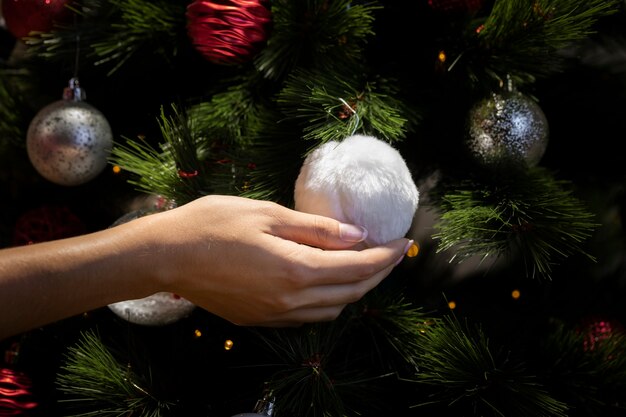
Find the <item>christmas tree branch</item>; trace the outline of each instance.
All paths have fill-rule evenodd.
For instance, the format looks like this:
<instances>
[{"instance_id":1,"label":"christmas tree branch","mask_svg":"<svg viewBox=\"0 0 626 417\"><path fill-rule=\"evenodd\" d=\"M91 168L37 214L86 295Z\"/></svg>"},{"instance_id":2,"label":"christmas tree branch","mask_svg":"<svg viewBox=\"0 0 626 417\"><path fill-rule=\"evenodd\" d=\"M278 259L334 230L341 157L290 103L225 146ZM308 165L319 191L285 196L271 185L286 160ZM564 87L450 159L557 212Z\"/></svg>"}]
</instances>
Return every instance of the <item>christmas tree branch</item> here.
<instances>
[{"instance_id":1,"label":"christmas tree branch","mask_svg":"<svg viewBox=\"0 0 626 417\"><path fill-rule=\"evenodd\" d=\"M355 133L369 134L391 141L396 141L404 138L406 131L407 117L399 110L407 107L396 98L397 93L391 84L385 80L374 82L361 81L346 77L341 79L318 72L300 70L291 75L276 100L286 115L304 123L304 139L317 141L321 143L332 140L340 140Z\"/></svg>"},{"instance_id":2,"label":"christmas tree branch","mask_svg":"<svg viewBox=\"0 0 626 417\"><path fill-rule=\"evenodd\" d=\"M273 30L266 46L255 60L256 67L269 79L281 79L297 67L312 68L334 68L339 61L343 65L352 62L357 62L361 56L362 50L368 36L373 35L372 26L374 19L374 12L381 7L370 4L360 4L347 0L329 2L325 0L313 0L298 2L287 0L272 1Z\"/></svg>"},{"instance_id":3,"label":"christmas tree branch","mask_svg":"<svg viewBox=\"0 0 626 417\"><path fill-rule=\"evenodd\" d=\"M140 190L174 200L177 204L183 204L201 196L216 192L213 181L213 175L227 175L223 172L229 172L229 166L208 158L214 154L207 142L196 137L196 131L192 122L184 112L178 110L176 106L172 106L173 113L170 117L162 110L159 124L162 135L166 142L161 145L161 150L157 150L146 143L128 140L126 144L118 144L112 149L111 161L125 170L135 174L135 178L129 180L129 183L136 185ZM228 190L219 190L224 193Z\"/></svg>"},{"instance_id":4,"label":"christmas tree branch","mask_svg":"<svg viewBox=\"0 0 626 417\"><path fill-rule=\"evenodd\" d=\"M513 362L506 353L494 352L485 333L478 327L470 327L467 323L463 324L455 317L445 316L441 321L427 329L419 340L423 347L423 353L419 358L420 371L416 375L416 379L420 384L434 388L431 397L434 402L473 409L476 415L489 415L521 417L530 416L567 416L567 405L550 396L539 384L536 378L525 373L522 364ZM427 403L415 404L424 407Z\"/></svg>"},{"instance_id":5,"label":"christmas tree branch","mask_svg":"<svg viewBox=\"0 0 626 417\"><path fill-rule=\"evenodd\" d=\"M459 261L477 255L485 257L493 255L521 254L533 276L537 274L549 278L554 264L576 252L594 260L593 256L584 252L583 244L599 224L593 223L593 215L586 211L581 201L572 196L566 182L557 180L543 168L534 168L519 176L510 176L490 184L479 182L468 182L442 186L448 189L440 200L442 215L435 227L439 231L432 236L439 241L438 252L455 249L455 258Z\"/></svg>"},{"instance_id":6,"label":"christmas tree branch","mask_svg":"<svg viewBox=\"0 0 626 417\"><path fill-rule=\"evenodd\" d=\"M74 24L56 29L48 33L39 33L26 39L27 44L35 50L38 56L50 59L73 59L78 50L82 61L90 62L94 65L111 64L110 74L118 70L132 57L142 50L146 56L158 56L162 58L170 59L176 55L177 34L185 27L185 4L170 1L120 0L100 1L96 0L83 4L79 2L70 6L76 15Z\"/></svg>"},{"instance_id":7,"label":"christmas tree branch","mask_svg":"<svg viewBox=\"0 0 626 417\"><path fill-rule=\"evenodd\" d=\"M151 395L146 387L147 383L141 380L127 367L119 363L112 354L104 345L94 331L90 330L82 334L80 340L73 346L69 347L65 362L61 367L56 381L59 390L68 396L60 401L66 405L79 408L77 412L67 415L74 417L85 417L100 416L121 417L131 415L141 417L161 417L172 405L159 400Z\"/></svg>"},{"instance_id":8,"label":"christmas tree branch","mask_svg":"<svg viewBox=\"0 0 626 417\"><path fill-rule=\"evenodd\" d=\"M477 42L475 48L468 48L466 57L471 78L481 81L486 74L503 82L508 76L518 84L531 83L536 79L550 75L562 69L563 56L558 53L559 50L587 37L594 31L593 27L600 18L617 12L622 2L598 0L589 1L549 0L534 1L530 3L524 0L506 1L499 0L495 2L490 14L476 32Z\"/></svg>"}]
</instances>

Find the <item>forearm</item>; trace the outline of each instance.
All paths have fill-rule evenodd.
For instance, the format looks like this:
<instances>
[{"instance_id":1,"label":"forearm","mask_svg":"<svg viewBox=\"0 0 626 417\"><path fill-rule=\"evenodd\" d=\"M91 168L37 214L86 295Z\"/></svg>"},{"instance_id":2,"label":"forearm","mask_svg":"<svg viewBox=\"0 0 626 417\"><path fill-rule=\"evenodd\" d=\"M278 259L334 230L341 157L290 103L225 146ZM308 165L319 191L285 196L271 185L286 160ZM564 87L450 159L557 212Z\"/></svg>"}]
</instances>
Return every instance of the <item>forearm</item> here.
<instances>
[{"instance_id":1,"label":"forearm","mask_svg":"<svg viewBox=\"0 0 626 417\"><path fill-rule=\"evenodd\" d=\"M0 253L0 340L20 332L118 301L146 296L153 290L146 275L141 269L142 249L133 235L132 227L125 226L126 232L106 230L90 235L20 247L5 249Z\"/></svg>"}]
</instances>

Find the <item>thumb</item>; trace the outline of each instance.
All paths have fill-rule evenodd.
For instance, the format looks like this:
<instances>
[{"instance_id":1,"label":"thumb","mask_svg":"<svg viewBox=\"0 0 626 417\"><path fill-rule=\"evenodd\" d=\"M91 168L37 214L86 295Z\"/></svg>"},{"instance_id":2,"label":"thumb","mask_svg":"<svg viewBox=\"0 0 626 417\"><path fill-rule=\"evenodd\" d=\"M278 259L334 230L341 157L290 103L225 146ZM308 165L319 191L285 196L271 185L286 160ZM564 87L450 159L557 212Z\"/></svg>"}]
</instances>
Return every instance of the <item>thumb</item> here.
<instances>
[{"instance_id":1,"label":"thumb","mask_svg":"<svg viewBox=\"0 0 626 417\"><path fill-rule=\"evenodd\" d=\"M365 240L368 234L367 230L362 226L344 223L328 217L290 210L290 215L285 218L283 223L275 229L275 234L279 237L299 243L324 249L345 249L350 248Z\"/></svg>"}]
</instances>

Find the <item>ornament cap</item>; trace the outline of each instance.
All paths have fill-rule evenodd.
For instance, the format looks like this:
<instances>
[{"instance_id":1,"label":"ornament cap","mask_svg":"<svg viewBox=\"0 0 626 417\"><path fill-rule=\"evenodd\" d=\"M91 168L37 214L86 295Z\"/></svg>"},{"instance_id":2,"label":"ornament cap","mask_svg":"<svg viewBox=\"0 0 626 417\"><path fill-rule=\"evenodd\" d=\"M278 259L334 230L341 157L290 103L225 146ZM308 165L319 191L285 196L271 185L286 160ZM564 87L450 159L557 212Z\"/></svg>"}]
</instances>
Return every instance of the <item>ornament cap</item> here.
<instances>
[{"instance_id":1,"label":"ornament cap","mask_svg":"<svg viewBox=\"0 0 626 417\"><path fill-rule=\"evenodd\" d=\"M77 77L74 77L69 80L68 86L63 90L63 94L62 99L69 101L82 101L86 99L86 94L84 90L80 86L79 81Z\"/></svg>"},{"instance_id":2,"label":"ornament cap","mask_svg":"<svg viewBox=\"0 0 626 417\"><path fill-rule=\"evenodd\" d=\"M274 415L275 398L272 393L272 391L266 390L262 398L258 400L254 408L254 412L262 416L266 416L270 417Z\"/></svg>"}]
</instances>

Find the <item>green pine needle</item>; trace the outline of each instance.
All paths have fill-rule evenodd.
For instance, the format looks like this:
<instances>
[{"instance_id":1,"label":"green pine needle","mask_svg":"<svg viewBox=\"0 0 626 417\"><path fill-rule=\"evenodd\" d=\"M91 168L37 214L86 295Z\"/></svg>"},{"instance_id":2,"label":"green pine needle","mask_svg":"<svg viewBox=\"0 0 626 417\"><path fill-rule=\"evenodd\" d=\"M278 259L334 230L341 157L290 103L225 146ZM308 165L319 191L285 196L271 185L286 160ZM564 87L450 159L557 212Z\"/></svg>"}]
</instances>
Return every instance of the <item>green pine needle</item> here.
<instances>
[{"instance_id":1,"label":"green pine needle","mask_svg":"<svg viewBox=\"0 0 626 417\"><path fill-rule=\"evenodd\" d=\"M592 260L596 259L584 251L584 243L598 226L593 220L593 215L586 210L581 201L574 197L566 182L557 180L543 168L532 168L525 175L506 177L495 183L468 182L450 187L441 200L442 215L435 227L438 231L432 237L439 241L438 251L454 250L454 260L461 261L476 255L483 257L516 254L521 255L531 276L539 275L549 279L553 265L575 253L582 254Z\"/></svg>"},{"instance_id":2,"label":"green pine needle","mask_svg":"<svg viewBox=\"0 0 626 417\"><path fill-rule=\"evenodd\" d=\"M255 60L256 67L269 79L280 79L297 67L314 68L333 68L339 63L359 62L367 37L373 34L374 11L381 7L370 4L360 4L347 0L340 0L329 2L325 0L307 0L303 1L277 0L272 2L273 30L266 46Z\"/></svg>"},{"instance_id":3,"label":"green pine needle","mask_svg":"<svg viewBox=\"0 0 626 417\"><path fill-rule=\"evenodd\" d=\"M224 171L230 171L228 165L222 165L208 158L213 154L207 142L196 136L197 131L193 124L193 120L189 119L185 113L173 105L172 115L168 115L162 110L159 123L162 135L166 142L158 150L144 142L127 140L127 144L116 144L111 155L111 161L136 176L128 181L137 186L139 190L153 194L157 194L174 201L180 205L202 196L216 192L212 180L214 176L225 175ZM219 190L225 194L228 190Z\"/></svg>"},{"instance_id":4,"label":"green pine needle","mask_svg":"<svg viewBox=\"0 0 626 417\"><path fill-rule=\"evenodd\" d=\"M617 12L622 2L615 0L608 1L602 0L540 0L531 2L524 0L497 0L478 34L478 54L483 54L484 58L476 61L477 66L472 69L477 73L493 73L501 80L505 80L507 75L517 82L532 82L535 78L544 77L562 69L563 57L559 54L559 50L587 37L594 32L594 25L600 18Z\"/></svg>"},{"instance_id":5,"label":"green pine needle","mask_svg":"<svg viewBox=\"0 0 626 417\"><path fill-rule=\"evenodd\" d=\"M538 369L550 369L545 380L557 391L580 411L584 410L584 415L599 416L605 415L608 409L624 412L623 393L626 388L626 334L621 326L612 321L607 322L612 326L610 333L598 334L591 326L594 322L572 328L559 321L553 321L546 336L542 340L537 353L540 358Z\"/></svg>"},{"instance_id":6,"label":"green pine needle","mask_svg":"<svg viewBox=\"0 0 626 417\"><path fill-rule=\"evenodd\" d=\"M96 333L90 330L81 334L81 339L74 345L69 347L65 362L61 367L56 381L58 388L65 396L60 402L69 407L67 417L93 417L97 416L120 417L134 416L141 417L161 417L173 405L154 398L147 388L149 381L143 381L126 366L122 365L104 345ZM78 411L72 411L75 407Z\"/></svg>"},{"instance_id":7,"label":"green pine needle","mask_svg":"<svg viewBox=\"0 0 626 417\"><path fill-rule=\"evenodd\" d=\"M322 73L300 70L291 75L276 100L286 115L304 123L304 139L318 141L322 143L331 140L340 140L355 133L369 134L391 141L401 140L406 134L407 118L400 109L406 108L396 97L397 93L391 83L385 80L371 82L345 77L341 79Z\"/></svg>"},{"instance_id":8,"label":"green pine needle","mask_svg":"<svg viewBox=\"0 0 626 417\"><path fill-rule=\"evenodd\" d=\"M509 358L509 354L494 352L487 337L480 328L462 324L454 317L446 316L441 321L427 329L420 339L424 352L419 358L420 371L416 375L416 381L433 389L432 402L457 406L475 410L474 415L486 415L514 417L536 416L541 417L566 417L568 406L548 394L535 377L527 374L521 363L516 363ZM419 403L415 407L428 405L428 403Z\"/></svg>"}]
</instances>

